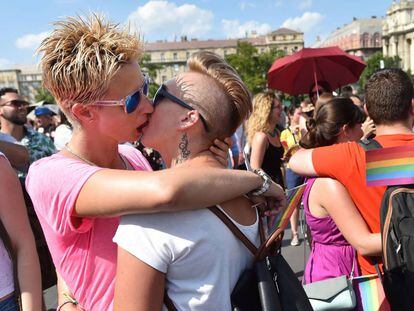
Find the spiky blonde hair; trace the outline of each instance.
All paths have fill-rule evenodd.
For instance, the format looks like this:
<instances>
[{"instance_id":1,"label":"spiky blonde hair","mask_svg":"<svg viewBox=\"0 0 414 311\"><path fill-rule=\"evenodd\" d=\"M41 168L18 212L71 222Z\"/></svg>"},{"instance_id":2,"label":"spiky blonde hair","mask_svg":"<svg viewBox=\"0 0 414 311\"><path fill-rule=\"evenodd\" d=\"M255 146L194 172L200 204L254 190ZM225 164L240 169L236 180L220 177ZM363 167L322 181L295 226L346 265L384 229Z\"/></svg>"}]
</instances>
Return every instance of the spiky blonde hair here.
<instances>
[{"instance_id":1,"label":"spiky blonde hair","mask_svg":"<svg viewBox=\"0 0 414 311\"><path fill-rule=\"evenodd\" d=\"M222 138L230 136L234 133L237 128L248 116L252 109L251 94L246 86L234 68L230 66L227 62L215 53L206 51L194 53L188 60L187 64L190 71L201 73L211 78L222 92L223 96L219 96L211 101L206 100L202 103L195 98L189 98L193 103L196 109L200 111L205 118L212 130L212 135Z\"/></svg>"},{"instance_id":2,"label":"spiky blonde hair","mask_svg":"<svg viewBox=\"0 0 414 311\"><path fill-rule=\"evenodd\" d=\"M59 21L54 24L55 28L51 33L41 44L36 53L43 53L40 63L43 73L43 84L53 95L65 113L70 118L67 112L73 103L90 103L102 98L106 91L111 80L123 63L140 60L142 53L142 45L138 37L130 34L125 30L121 30L118 25L110 22L102 15L92 12L88 17L70 17L65 20Z\"/></svg>"},{"instance_id":3,"label":"spiky blonde hair","mask_svg":"<svg viewBox=\"0 0 414 311\"><path fill-rule=\"evenodd\" d=\"M253 110L252 114L246 123L247 139L250 145L256 132L263 132L267 133L271 130L269 122L273 105L275 98L277 98L275 93L271 91L267 91L256 94L253 99Z\"/></svg>"}]
</instances>

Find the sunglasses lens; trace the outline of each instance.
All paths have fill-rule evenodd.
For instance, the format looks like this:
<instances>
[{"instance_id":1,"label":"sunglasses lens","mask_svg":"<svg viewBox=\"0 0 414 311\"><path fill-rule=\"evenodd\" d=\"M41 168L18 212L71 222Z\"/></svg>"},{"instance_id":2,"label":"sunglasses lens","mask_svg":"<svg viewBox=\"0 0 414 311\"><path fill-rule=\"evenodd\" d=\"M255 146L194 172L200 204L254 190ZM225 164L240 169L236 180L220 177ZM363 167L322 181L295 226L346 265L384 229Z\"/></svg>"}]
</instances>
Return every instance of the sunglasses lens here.
<instances>
[{"instance_id":1,"label":"sunglasses lens","mask_svg":"<svg viewBox=\"0 0 414 311\"><path fill-rule=\"evenodd\" d=\"M138 91L133 94L133 95L127 97L125 103L126 112L129 114L135 111L140 101L140 91Z\"/></svg>"}]
</instances>

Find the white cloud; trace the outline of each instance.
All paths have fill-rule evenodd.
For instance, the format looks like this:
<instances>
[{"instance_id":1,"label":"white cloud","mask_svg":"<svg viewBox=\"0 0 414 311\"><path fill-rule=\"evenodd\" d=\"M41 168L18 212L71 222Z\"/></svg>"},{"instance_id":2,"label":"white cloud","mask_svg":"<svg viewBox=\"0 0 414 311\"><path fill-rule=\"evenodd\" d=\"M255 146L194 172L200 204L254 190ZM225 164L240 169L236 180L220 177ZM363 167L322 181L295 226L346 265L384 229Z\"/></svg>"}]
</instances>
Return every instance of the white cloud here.
<instances>
[{"instance_id":1,"label":"white cloud","mask_svg":"<svg viewBox=\"0 0 414 311\"><path fill-rule=\"evenodd\" d=\"M317 12L305 12L302 16L291 18L289 18L283 22L282 27L284 27L305 32L307 32L317 25L323 20L324 16Z\"/></svg>"},{"instance_id":2,"label":"white cloud","mask_svg":"<svg viewBox=\"0 0 414 311\"><path fill-rule=\"evenodd\" d=\"M214 17L213 13L211 11L205 10L193 4L184 4L178 7L175 3L166 1L149 1L144 5L139 7L128 16L128 21L132 29L142 31L145 37L153 35L160 37L170 37L174 35L185 35L198 37L207 34L212 27L212 21Z\"/></svg>"},{"instance_id":3,"label":"white cloud","mask_svg":"<svg viewBox=\"0 0 414 311\"><path fill-rule=\"evenodd\" d=\"M314 1L311 0L302 0L299 4L299 9L304 10L310 8L312 6L312 2Z\"/></svg>"},{"instance_id":4,"label":"white cloud","mask_svg":"<svg viewBox=\"0 0 414 311\"><path fill-rule=\"evenodd\" d=\"M240 8L243 12L246 9L250 8L254 8L257 6L254 3L242 1L240 4Z\"/></svg>"},{"instance_id":5,"label":"white cloud","mask_svg":"<svg viewBox=\"0 0 414 311\"><path fill-rule=\"evenodd\" d=\"M238 20L230 20L222 19L222 26L223 32L227 38L241 38L246 36L246 33L251 34L254 30L258 35L269 33L271 30L271 26L266 23L260 23L256 21L249 21L241 25Z\"/></svg>"},{"instance_id":6,"label":"white cloud","mask_svg":"<svg viewBox=\"0 0 414 311\"><path fill-rule=\"evenodd\" d=\"M0 58L0 69L10 69L10 67L11 67L13 63L9 60L4 58Z\"/></svg>"},{"instance_id":7,"label":"white cloud","mask_svg":"<svg viewBox=\"0 0 414 311\"><path fill-rule=\"evenodd\" d=\"M37 48L43 39L46 38L49 33L50 32L42 32L38 34L27 34L17 39L15 42L16 47L20 49L30 49Z\"/></svg>"}]
</instances>

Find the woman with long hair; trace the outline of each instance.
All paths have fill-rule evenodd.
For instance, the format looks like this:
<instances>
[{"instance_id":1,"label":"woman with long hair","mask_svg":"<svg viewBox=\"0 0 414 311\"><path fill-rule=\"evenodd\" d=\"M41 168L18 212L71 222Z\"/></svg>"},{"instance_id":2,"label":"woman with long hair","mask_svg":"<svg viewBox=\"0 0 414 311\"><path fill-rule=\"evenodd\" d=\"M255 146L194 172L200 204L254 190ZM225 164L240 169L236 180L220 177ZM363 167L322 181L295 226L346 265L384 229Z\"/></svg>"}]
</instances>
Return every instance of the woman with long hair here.
<instances>
[{"instance_id":1,"label":"woman with long hair","mask_svg":"<svg viewBox=\"0 0 414 311\"><path fill-rule=\"evenodd\" d=\"M280 138L280 132L277 126L282 109L281 99L272 91L265 91L255 95L253 99L253 111L247 122L247 140L251 148L250 155L250 164L253 169L262 169L277 183L284 186L282 171L282 160L284 153L284 148L281 143Z\"/></svg>"},{"instance_id":2,"label":"woman with long hair","mask_svg":"<svg viewBox=\"0 0 414 311\"><path fill-rule=\"evenodd\" d=\"M381 251L380 234L372 234L356 207L344 186L337 181L330 178L309 178L307 184L303 198L306 220L312 236L312 250L306 266L304 277L304 284L344 275L350 276L352 270L354 276L360 275L356 258L355 250L362 255L379 255ZM364 117L361 111L347 98L335 98L317 109L315 116L308 121L308 132L300 141L301 147L308 149L351 141L358 141L363 135L361 127Z\"/></svg>"}]
</instances>

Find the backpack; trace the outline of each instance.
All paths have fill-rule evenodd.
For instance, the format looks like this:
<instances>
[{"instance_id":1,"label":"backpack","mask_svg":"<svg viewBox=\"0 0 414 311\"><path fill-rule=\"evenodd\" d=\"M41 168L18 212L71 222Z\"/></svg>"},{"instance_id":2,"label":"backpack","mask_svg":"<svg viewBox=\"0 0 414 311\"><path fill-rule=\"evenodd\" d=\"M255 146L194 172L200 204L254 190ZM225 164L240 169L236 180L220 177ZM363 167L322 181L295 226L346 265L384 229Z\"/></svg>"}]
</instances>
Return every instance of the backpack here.
<instances>
[{"instance_id":1,"label":"backpack","mask_svg":"<svg viewBox=\"0 0 414 311\"><path fill-rule=\"evenodd\" d=\"M380 218L382 243L383 271L384 269L383 282L384 290L387 298L393 310L412 310L414 305L414 184L408 184L410 185L388 186L383 196L380 209ZM359 142L366 151L383 148L376 140Z\"/></svg>"}]
</instances>

